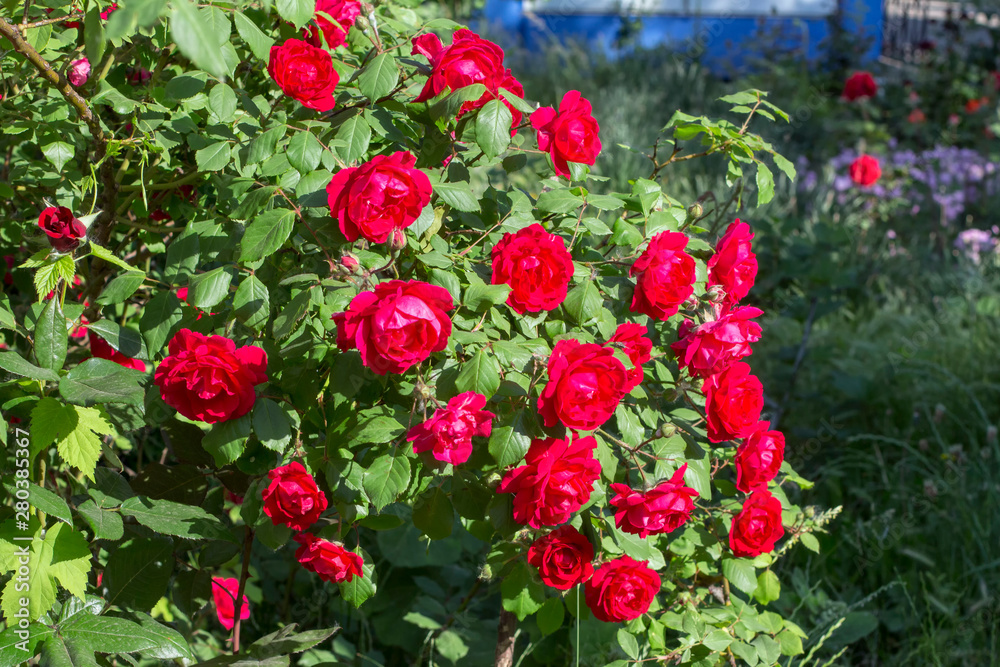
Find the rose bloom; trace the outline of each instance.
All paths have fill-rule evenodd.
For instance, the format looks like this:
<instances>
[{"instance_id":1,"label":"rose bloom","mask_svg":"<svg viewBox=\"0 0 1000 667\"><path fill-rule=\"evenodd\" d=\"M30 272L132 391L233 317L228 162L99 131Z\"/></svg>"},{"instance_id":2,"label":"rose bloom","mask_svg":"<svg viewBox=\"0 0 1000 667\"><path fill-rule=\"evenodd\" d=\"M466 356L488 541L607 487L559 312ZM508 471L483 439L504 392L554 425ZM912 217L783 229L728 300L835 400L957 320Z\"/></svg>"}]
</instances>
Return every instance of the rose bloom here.
<instances>
[{"instance_id":1,"label":"rose bloom","mask_svg":"<svg viewBox=\"0 0 1000 667\"><path fill-rule=\"evenodd\" d=\"M591 563L594 557L594 549L589 540L574 527L565 525L535 540L528 551L527 561L538 570L542 582L551 587L561 590L567 590L580 583L587 581L592 575L594 570Z\"/></svg>"},{"instance_id":2,"label":"rose bloom","mask_svg":"<svg viewBox=\"0 0 1000 667\"><path fill-rule=\"evenodd\" d=\"M671 478L644 492L637 492L625 484L611 484L610 489L616 494L608 503L616 508L615 518L616 526L624 532L634 534L644 539L647 535L672 532L687 522L694 507L694 498L699 494L695 490L684 485L683 480L687 467L686 462Z\"/></svg>"},{"instance_id":3,"label":"rose bloom","mask_svg":"<svg viewBox=\"0 0 1000 667\"><path fill-rule=\"evenodd\" d=\"M600 126L593 116L590 102L582 98L579 91L571 90L566 93L562 99L558 113L551 107L541 107L530 115L531 126L537 131L537 142L540 150L551 153L555 172L559 176L570 177L568 162L593 165L602 148L598 135Z\"/></svg>"},{"instance_id":4,"label":"rose bloom","mask_svg":"<svg viewBox=\"0 0 1000 667\"><path fill-rule=\"evenodd\" d=\"M715 444L736 438L748 436L759 420L763 404L763 387L758 378L750 373L750 366L744 362L734 362L723 371L706 379L703 388L706 398L707 428L709 440Z\"/></svg>"},{"instance_id":5,"label":"rose bloom","mask_svg":"<svg viewBox=\"0 0 1000 667\"><path fill-rule=\"evenodd\" d=\"M538 400L538 411L546 427L554 427L558 422L571 429L588 431L596 429L609 419L624 396L630 390L627 370L609 348L593 343L583 344L574 339L563 339L556 343L548 362L549 379Z\"/></svg>"},{"instance_id":6,"label":"rose bloom","mask_svg":"<svg viewBox=\"0 0 1000 667\"><path fill-rule=\"evenodd\" d=\"M620 347L625 353L633 364L633 368L627 371L629 382L629 390L640 384L644 377L642 365L651 360L652 342L645 335L647 327L639 324L626 322L619 325L615 333L608 341L608 345L614 347Z\"/></svg>"},{"instance_id":7,"label":"rose bloom","mask_svg":"<svg viewBox=\"0 0 1000 667\"><path fill-rule=\"evenodd\" d=\"M601 621L614 623L632 620L641 616L647 612L662 583L659 575L647 565L646 561L638 562L627 556L622 556L602 565L585 585L585 602L595 617Z\"/></svg>"},{"instance_id":8,"label":"rose bloom","mask_svg":"<svg viewBox=\"0 0 1000 667\"><path fill-rule=\"evenodd\" d=\"M851 180L856 184L862 187L869 187L875 183L881 176L881 168L878 160L870 155L861 155L849 166L849 172Z\"/></svg>"},{"instance_id":9,"label":"rose bloom","mask_svg":"<svg viewBox=\"0 0 1000 667\"><path fill-rule=\"evenodd\" d=\"M420 35L413 39L412 55L424 55L430 63L432 72L415 102L424 102L437 96L446 90L456 90L479 82L486 87L486 92L477 100L464 102L457 115L459 118L469 111L480 108L492 99L499 99L512 113L511 134L517 134L515 129L521 122L522 114L500 94L501 88L523 99L523 87L503 65L504 53L500 47L467 29L461 29L454 32L451 45L445 47L438 36L431 33Z\"/></svg>"},{"instance_id":10,"label":"rose bloom","mask_svg":"<svg viewBox=\"0 0 1000 667\"><path fill-rule=\"evenodd\" d=\"M326 497L316 484L315 480L300 462L294 461L288 465L271 470L267 475L271 481L262 494L263 511L272 521L274 525L286 525L295 530L301 531L305 530L314 523L328 506Z\"/></svg>"},{"instance_id":11,"label":"rose bloom","mask_svg":"<svg viewBox=\"0 0 1000 667\"><path fill-rule=\"evenodd\" d=\"M574 272L572 258L563 238L548 232L539 224L535 223L514 233L507 233L492 248L492 284L507 284L512 288L506 303L516 312L521 313L555 309L565 300L570 280Z\"/></svg>"},{"instance_id":12,"label":"rose bloom","mask_svg":"<svg viewBox=\"0 0 1000 667\"><path fill-rule=\"evenodd\" d=\"M693 258L684 251L688 241L687 236L679 232L663 232L654 236L646 249L635 262L630 270L630 276L638 278L631 305L631 311L644 314L654 319L665 320L676 313L680 305L693 293L695 278L695 263Z\"/></svg>"},{"instance_id":13,"label":"rose bloom","mask_svg":"<svg viewBox=\"0 0 1000 667\"><path fill-rule=\"evenodd\" d=\"M741 512L733 518L729 536L730 547L736 557L752 557L773 551L775 543L784 535L781 512L782 512L781 502L766 490L757 490L744 502Z\"/></svg>"},{"instance_id":14,"label":"rose bloom","mask_svg":"<svg viewBox=\"0 0 1000 667\"><path fill-rule=\"evenodd\" d=\"M731 363L750 355L752 351L750 344L759 341L762 331L760 325L749 320L764 314L762 310L752 307L739 307L725 313L718 319L706 322L697 327L688 319L681 328L681 339L670 346L678 358L679 368L687 368L690 374L704 378L720 372Z\"/></svg>"},{"instance_id":15,"label":"rose bloom","mask_svg":"<svg viewBox=\"0 0 1000 667\"><path fill-rule=\"evenodd\" d=\"M753 253L751 243L754 236L748 224L736 219L727 229L716 245L716 251L709 261L707 286L721 286L726 292L722 305L733 306L747 296L755 281L758 269L757 256Z\"/></svg>"},{"instance_id":16,"label":"rose bloom","mask_svg":"<svg viewBox=\"0 0 1000 667\"><path fill-rule=\"evenodd\" d=\"M330 48L337 48L345 43L348 32L361 12L361 6L359 0L316 0L315 7L314 25L310 25L303 29L303 39L316 47L323 47L325 39L326 46ZM320 11L329 16L333 21L321 15Z\"/></svg>"},{"instance_id":17,"label":"rose bloom","mask_svg":"<svg viewBox=\"0 0 1000 667\"><path fill-rule=\"evenodd\" d=\"M293 539L301 545L295 552L295 557L304 568L315 573L324 581L335 583L348 582L352 581L355 576L363 577L363 560L360 555L347 550L340 545L318 538L310 533L297 533Z\"/></svg>"},{"instance_id":18,"label":"rose bloom","mask_svg":"<svg viewBox=\"0 0 1000 667\"><path fill-rule=\"evenodd\" d=\"M116 350L107 342L92 331L88 331L88 337L93 357L112 361L117 364L127 368L145 372L146 368L145 362L141 360L129 357Z\"/></svg>"},{"instance_id":19,"label":"rose bloom","mask_svg":"<svg viewBox=\"0 0 1000 667\"><path fill-rule=\"evenodd\" d=\"M91 66L87 57L72 61L67 72L67 79L71 85L78 87L84 85L88 79L91 71Z\"/></svg>"},{"instance_id":20,"label":"rose bloom","mask_svg":"<svg viewBox=\"0 0 1000 667\"><path fill-rule=\"evenodd\" d=\"M525 459L525 464L508 472L497 489L498 493L513 493L513 519L519 523L534 528L563 524L590 499L594 483L600 475L601 465L593 456L597 443L592 436L580 438L575 436L573 440L552 438L533 440Z\"/></svg>"},{"instance_id":21,"label":"rose bloom","mask_svg":"<svg viewBox=\"0 0 1000 667\"><path fill-rule=\"evenodd\" d=\"M878 88L876 83L870 73L866 71L861 71L853 74L845 81L843 92L843 97L850 101L856 100L860 98L869 98L876 95Z\"/></svg>"},{"instance_id":22,"label":"rose bloom","mask_svg":"<svg viewBox=\"0 0 1000 667\"><path fill-rule=\"evenodd\" d=\"M783 461L785 445L785 438L781 432L769 429L769 422L760 421L739 447L735 457L735 465L737 472L737 489L744 493L749 493L758 489L766 489L768 482L775 478Z\"/></svg>"},{"instance_id":23,"label":"rose bloom","mask_svg":"<svg viewBox=\"0 0 1000 667\"><path fill-rule=\"evenodd\" d=\"M238 418L250 412L256 400L255 386L267 382L267 355L262 349L251 346L237 348L233 341L223 336L208 336L186 329L181 329L168 344L169 355L155 368L154 379L164 401L188 419L212 423Z\"/></svg>"},{"instance_id":24,"label":"rose bloom","mask_svg":"<svg viewBox=\"0 0 1000 667\"><path fill-rule=\"evenodd\" d=\"M337 327L337 345L340 350L359 349L364 365L377 374L400 373L445 348L452 329L452 324L447 312L455 307L450 293L445 288L418 281L392 280L375 286L374 291L361 292L353 299L345 312L333 314Z\"/></svg>"},{"instance_id":25,"label":"rose bloom","mask_svg":"<svg viewBox=\"0 0 1000 667\"><path fill-rule=\"evenodd\" d=\"M920 109L913 109L907 117L907 121L912 124L919 124L925 122L927 119L926 114Z\"/></svg>"},{"instance_id":26,"label":"rose bloom","mask_svg":"<svg viewBox=\"0 0 1000 667\"><path fill-rule=\"evenodd\" d=\"M86 235L86 228L80 220L76 219L70 209L66 207L48 207L39 214L38 225L49 238L50 245L58 252L66 253L78 247L81 239Z\"/></svg>"},{"instance_id":27,"label":"rose bloom","mask_svg":"<svg viewBox=\"0 0 1000 667\"><path fill-rule=\"evenodd\" d=\"M321 112L329 111L335 107L334 90L339 82L339 76L333 67L331 55L325 50L298 39L289 38L281 46L275 45L271 47L268 65L268 73L285 94L297 100L308 108Z\"/></svg>"},{"instance_id":28,"label":"rose bloom","mask_svg":"<svg viewBox=\"0 0 1000 667\"><path fill-rule=\"evenodd\" d=\"M455 465L459 465L467 461L472 452L472 436L488 437L491 433L494 413L482 409L487 403L486 397L475 392L466 392L451 399L445 408L438 408L430 419L411 428L407 435L407 441L414 442L414 452L419 454L430 450L434 459Z\"/></svg>"},{"instance_id":29,"label":"rose bloom","mask_svg":"<svg viewBox=\"0 0 1000 667\"><path fill-rule=\"evenodd\" d=\"M326 188L331 215L338 220L340 229L348 241L355 241L360 236L373 243L384 243L393 231L405 229L415 221L430 201L432 190L429 178L423 171L413 168L416 160L411 153L403 151L388 156L379 155L358 167L342 169L334 175Z\"/></svg>"},{"instance_id":30,"label":"rose bloom","mask_svg":"<svg viewBox=\"0 0 1000 667\"><path fill-rule=\"evenodd\" d=\"M235 606L236 596L239 591L239 580L235 578L212 577L212 588L213 598L219 622L228 630L232 630L235 623ZM242 621L250 617L249 600L244 593L241 606L240 617Z\"/></svg>"}]
</instances>

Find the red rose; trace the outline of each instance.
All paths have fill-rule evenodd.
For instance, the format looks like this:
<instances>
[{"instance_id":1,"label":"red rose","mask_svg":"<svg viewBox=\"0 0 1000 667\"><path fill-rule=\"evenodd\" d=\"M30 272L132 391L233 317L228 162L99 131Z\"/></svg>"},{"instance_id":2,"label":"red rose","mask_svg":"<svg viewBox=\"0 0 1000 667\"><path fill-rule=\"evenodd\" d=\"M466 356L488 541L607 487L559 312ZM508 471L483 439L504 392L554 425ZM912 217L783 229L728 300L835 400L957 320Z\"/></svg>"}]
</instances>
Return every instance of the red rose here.
<instances>
[{"instance_id":1,"label":"red rose","mask_svg":"<svg viewBox=\"0 0 1000 667\"><path fill-rule=\"evenodd\" d=\"M564 95L560 104L558 113L551 107L541 107L530 115L531 126L537 131L537 142L540 150L551 153L555 174L570 178L568 162L593 165L602 148L598 135L600 126L593 116L590 102L582 98L579 91L571 90Z\"/></svg>"},{"instance_id":2,"label":"red rose","mask_svg":"<svg viewBox=\"0 0 1000 667\"><path fill-rule=\"evenodd\" d=\"M79 240L86 235L87 229L80 220L76 219L70 209L66 207L48 207L39 214L38 225L49 238L50 244L55 251L64 253L72 250L79 246Z\"/></svg>"},{"instance_id":3,"label":"red rose","mask_svg":"<svg viewBox=\"0 0 1000 667\"><path fill-rule=\"evenodd\" d=\"M267 381L267 355L262 349L251 346L236 348L234 341L222 336L208 336L183 328L173 337L168 346L169 355L156 367L153 380L159 388L164 401L188 419L212 423L238 418L250 412L256 399L254 387Z\"/></svg>"},{"instance_id":4,"label":"red rose","mask_svg":"<svg viewBox=\"0 0 1000 667\"><path fill-rule=\"evenodd\" d=\"M638 276L630 311L644 314L654 319L665 320L677 312L679 306L693 293L695 278L695 261L684 250L688 242L687 236L678 232L663 232L654 236L646 249L633 265L630 271L630 276Z\"/></svg>"},{"instance_id":5,"label":"red rose","mask_svg":"<svg viewBox=\"0 0 1000 667\"><path fill-rule=\"evenodd\" d=\"M288 465L271 470L268 475L271 482L262 495L264 513L271 519L274 525L286 525L295 530L304 531L315 522L328 505L326 497L319 489L314 479L300 462L294 461Z\"/></svg>"},{"instance_id":6,"label":"red rose","mask_svg":"<svg viewBox=\"0 0 1000 667\"><path fill-rule=\"evenodd\" d=\"M430 181L425 173L414 168L415 158L410 152L397 152L389 156L379 155L358 167L342 169L335 174L326 188L331 215L338 220L340 229L348 241L355 241L360 236L373 243L384 243L392 231L405 229L415 221L430 201L432 191Z\"/></svg>"},{"instance_id":7,"label":"red rose","mask_svg":"<svg viewBox=\"0 0 1000 667\"><path fill-rule=\"evenodd\" d=\"M754 428L737 450L735 461L737 473L737 489L744 493L750 493L757 489L766 489L768 482L775 478L783 461L785 442L784 436L780 431L769 430L769 422L761 421Z\"/></svg>"},{"instance_id":8,"label":"red rose","mask_svg":"<svg viewBox=\"0 0 1000 667\"><path fill-rule=\"evenodd\" d=\"M239 580L235 578L212 577L212 588L213 598L219 622L228 630L232 630L235 623L235 605L236 597L239 591ZM244 594L241 607L240 616L241 620L247 620L250 614L248 597Z\"/></svg>"},{"instance_id":9,"label":"red rose","mask_svg":"<svg viewBox=\"0 0 1000 667\"><path fill-rule=\"evenodd\" d=\"M152 76L151 72L144 68L140 67L132 70L126 77L127 82L131 85L135 86L144 84L150 80Z\"/></svg>"},{"instance_id":10,"label":"red rose","mask_svg":"<svg viewBox=\"0 0 1000 667\"><path fill-rule=\"evenodd\" d=\"M698 492L684 485L683 480L687 467L686 462L671 478L642 493L635 491L625 484L611 484L610 489L618 494L608 502L616 508L615 521L619 529L626 533L637 534L641 539L650 534L670 533L687 522L694 507L693 498L698 497Z\"/></svg>"},{"instance_id":11,"label":"red rose","mask_svg":"<svg viewBox=\"0 0 1000 667\"><path fill-rule=\"evenodd\" d=\"M414 442L414 453L430 451L436 460L457 465L466 462L472 453L472 436L488 437L491 433L493 413L482 409L486 404L487 400L485 396L474 392L466 392L451 399L445 408L438 408L430 419L411 428L407 435L407 441Z\"/></svg>"},{"instance_id":12,"label":"red rose","mask_svg":"<svg viewBox=\"0 0 1000 667\"><path fill-rule=\"evenodd\" d=\"M91 71L91 66L87 58L81 58L71 62L70 66L67 72L67 79L72 86L77 87L84 85L88 79Z\"/></svg>"},{"instance_id":13,"label":"red rose","mask_svg":"<svg viewBox=\"0 0 1000 667\"><path fill-rule=\"evenodd\" d=\"M723 304L730 306L734 305L744 298L753 286L758 270L758 264L751 243L754 236L749 225L737 219L729 225L726 232L717 243L715 253L710 259L707 266L709 271L707 285L710 286L720 285L726 292Z\"/></svg>"},{"instance_id":14,"label":"red rose","mask_svg":"<svg viewBox=\"0 0 1000 667\"><path fill-rule=\"evenodd\" d=\"M289 38L281 46L275 45L271 47L268 68L268 73L285 94L297 100L305 106L316 111L325 112L335 107L334 90L339 81L339 76L333 67L331 55L326 51L299 39Z\"/></svg>"},{"instance_id":15,"label":"red rose","mask_svg":"<svg viewBox=\"0 0 1000 667\"><path fill-rule=\"evenodd\" d=\"M759 379L750 373L750 366L744 362L734 362L723 371L706 379L703 388L706 398L707 428L709 440L715 444L736 438L748 436L759 420L763 404L763 388Z\"/></svg>"},{"instance_id":16,"label":"red rose","mask_svg":"<svg viewBox=\"0 0 1000 667\"><path fill-rule=\"evenodd\" d=\"M323 47L325 42L327 47L336 48L344 44L349 30L353 25L356 19L361 13L361 6L359 0L316 0L315 7L314 25L307 26L303 31L303 39L316 47ZM327 14L328 18L319 13Z\"/></svg>"},{"instance_id":17,"label":"red rose","mask_svg":"<svg viewBox=\"0 0 1000 667\"><path fill-rule=\"evenodd\" d=\"M492 99L499 99L512 113L511 134L516 134L515 128L521 123L522 114L505 99L499 90L504 89L518 97L524 98L523 87L503 65L504 53L500 47L467 29L459 29L453 35L452 45L445 47L436 35L428 33L414 38L411 54L425 56L430 62L432 72L415 102L424 102L449 89L453 91L477 83L483 84L487 90L479 99L463 103L457 115L459 118L468 111L480 108Z\"/></svg>"},{"instance_id":18,"label":"red rose","mask_svg":"<svg viewBox=\"0 0 1000 667\"><path fill-rule=\"evenodd\" d=\"M596 429L609 419L624 396L630 388L628 374L624 366L615 356L611 349L594 343L582 344L574 339L563 339L556 343L548 362L549 379L538 400L538 411L547 428L560 423L571 429L589 431Z\"/></svg>"},{"instance_id":19,"label":"red rose","mask_svg":"<svg viewBox=\"0 0 1000 667\"><path fill-rule=\"evenodd\" d=\"M629 380L629 390L642 382L644 375L642 365L651 360L652 342L644 336L647 330L646 326L627 322L618 326L617 330L608 341L609 346L621 348L629 358L633 365L632 369L627 371Z\"/></svg>"},{"instance_id":20,"label":"red rose","mask_svg":"<svg viewBox=\"0 0 1000 667\"><path fill-rule=\"evenodd\" d=\"M750 344L759 340L761 336L761 326L750 320L763 314L761 310L751 307L740 307L727 312L715 320L706 322L695 328L689 319L681 329L682 336L680 340L670 346L677 356L679 368L687 368L692 375L706 377L720 372L731 363L750 355L752 351Z\"/></svg>"},{"instance_id":21,"label":"red rose","mask_svg":"<svg viewBox=\"0 0 1000 667\"><path fill-rule=\"evenodd\" d=\"M528 550L527 561L538 570L541 579L546 585L561 590L567 590L580 583L587 581L594 572L591 562L594 557L594 549L589 540L574 527L567 525L558 528L535 541Z\"/></svg>"},{"instance_id":22,"label":"red rose","mask_svg":"<svg viewBox=\"0 0 1000 667\"><path fill-rule=\"evenodd\" d=\"M113 2L104 10L100 12L100 18L105 21L109 18L110 14L117 10L118 7L117 2ZM81 23L77 21L68 21L63 24L66 28L80 28ZM82 11L74 4L70 9L71 14ZM49 15L54 10L50 8L45 10Z\"/></svg>"},{"instance_id":23,"label":"red rose","mask_svg":"<svg viewBox=\"0 0 1000 667\"><path fill-rule=\"evenodd\" d=\"M454 308L454 302L449 292L443 288L418 281L394 280L374 286L374 291L364 291L354 298L345 312L334 314L333 318L337 325L337 344L340 350L359 349L363 364L379 375L402 372L445 348L453 326L446 312Z\"/></svg>"},{"instance_id":24,"label":"red rose","mask_svg":"<svg viewBox=\"0 0 1000 667\"><path fill-rule=\"evenodd\" d=\"M758 490L753 492L744 504L740 513L733 518L729 536L730 548L737 557L754 557L774 550L774 545L784 534L782 523L782 509L780 501L766 490Z\"/></svg>"},{"instance_id":25,"label":"red rose","mask_svg":"<svg viewBox=\"0 0 1000 667\"><path fill-rule=\"evenodd\" d=\"M297 533L293 539L301 545L296 551L295 557L305 569L315 573L324 581L338 583L352 581L355 576L363 577L363 560L361 556L345 549L340 545L316 537L310 533Z\"/></svg>"},{"instance_id":26,"label":"red rose","mask_svg":"<svg viewBox=\"0 0 1000 667\"><path fill-rule=\"evenodd\" d=\"M570 280L574 272L572 258L563 239L557 235L548 232L539 224L535 223L514 233L507 233L492 248L492 284L507 284L512 288L506 303L518 313L533 312L555 309L565 300Z\"/></svg>"},{"instance_id":27,"label":"red rose","mask_svg":"<svg viewBox=\"0 0 1000 667\"><path fill-rule=\"evenodd\" d=\"M92 331L87 332L92 355L97 358L109 360L123 367L145 372L146 368L145 362L141 360L129 357L116 350L108 343L97 335Z\"/></svg>"},{"instance_id":28,"label":"red rose","mask_svg":"<svg viewBox=\"0 0 1000 667\"><path fill-rule=\"evenodd\" d=\"M585 602L595 617L604 622L620 622L632 620L641 616L648 611L651 603L661 586L661 578L656 572L648 567L646 561L638 562L627 556L622 556L602 565L585 585Z\"/></svg>"},{"instance_id":29,"label":"red rose","mask_svg":"<svg viewBox=\"0 0 1000 667\"><path fill-rule=\"evenodd\" d=\"M866 154L858 157L849 167L849 172L851 180L857 185L864 187L868 187L874 184L881 176L881 169L878 159Z\"/></svg>"},{"instance_id":30,"label":"red rose","mask_svg":"<svg viewBox=\"0 0 1000 667\"><path fill-rule=\"evenodd\" d=\"M846 80L843 91L843 97L850 101L862 98L874 97L877 92L878 88L871 74L866 71L861 71L853 74Z\"/></svg>"},{"instance_id":31,"label":"red rose","mask_svg":"<svg viewBox=\"0 0 1000 667\"><path fill-rule=\"evenodd\" d=\"M573 440L552 438L533 440L525 459L525 464L508 472L497 489L499 493L513 493L513 517L518 523L535 528L563 524L590 498L594 483L600 475L601 467L593 455L597 444L592 436L580 438L575 436Z\"/></svg>"}]
</instances>

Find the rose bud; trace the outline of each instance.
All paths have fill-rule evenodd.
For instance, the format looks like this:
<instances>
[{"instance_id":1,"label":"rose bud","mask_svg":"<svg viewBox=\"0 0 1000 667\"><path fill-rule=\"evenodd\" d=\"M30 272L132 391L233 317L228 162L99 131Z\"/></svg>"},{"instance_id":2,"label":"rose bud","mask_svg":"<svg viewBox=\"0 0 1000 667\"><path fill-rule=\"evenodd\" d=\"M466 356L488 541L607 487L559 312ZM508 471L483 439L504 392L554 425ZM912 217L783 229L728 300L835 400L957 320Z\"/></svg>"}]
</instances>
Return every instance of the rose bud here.
<instances>
[{"instance_id":1,"label":"rose bud","mask_svg":"<svg viewBox=\"0 0 1000 667\"><path fill-rule=\"evenodd\" d=\"M87 58L82 58L72 62L67 72L67 78L70 84L76 87L84 85L88 79L91 71L91 66Z\"/></svg>"},{"instance_id":2,"label":"rose bud","mask_svg":"<svg viewBox=\"0 0 1000 667\"><path fill-rule=\"evenodd\" d=\"M38 225L49 238L50 245L58 252L65 253L78 247L82 238L86 235L86 228L80 220L76 219L70 209L63 207L48 207L41 212L38 221Z\"/></svg>"}]
</instances>

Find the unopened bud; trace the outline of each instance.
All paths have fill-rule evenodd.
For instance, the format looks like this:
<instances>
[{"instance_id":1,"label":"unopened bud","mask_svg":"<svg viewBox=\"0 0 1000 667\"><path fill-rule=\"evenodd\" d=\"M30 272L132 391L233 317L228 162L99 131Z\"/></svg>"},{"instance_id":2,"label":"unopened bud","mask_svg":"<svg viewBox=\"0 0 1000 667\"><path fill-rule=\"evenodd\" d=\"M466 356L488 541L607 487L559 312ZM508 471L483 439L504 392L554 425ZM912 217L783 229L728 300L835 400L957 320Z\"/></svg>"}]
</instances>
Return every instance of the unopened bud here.
<instances>
[{"instance_id":1,"label":"unopened bud","mask_svg":"<svg viewBox=\"0 0 1000 667\"><path fill-rule=\"evenodd\" d=\"M367 32L371 26L370 22L366 16L362 14L357 17L355 21L355 27L364 32Z\"/></svg>"},{"instance_id":2,"label":"unopened bud","mask_svg":"<svg viewBox=\"0 0 1000 667\"><path fill-rule=\"evenodd\" d=\"M360 267L360 263L357 257L349 253L345 253L340 260L340 265L345 269L352 273L353 273Z\"/></svg>"},{"instance_id":3,"label":"unopened bud","mask_svg":"<svg viewBox=\"0 0 1000 667\"><path fill-rule=\"evenodd\" d=\"M698 202L696 202L687 209L687 221L693 221L699 218L703 215L704 211L703 206Z\"/></svg>"},{"instance_id":4,"label":"unopened bud","mask_svg":"<svg viewBox=\"0 0 1000 667\"><path fill-rule=\"evenodd\" d=\"M499 485L502 479L500 475L496 473L492 473L485 478L484 483L487 488L493 489Z\"/></svg>"},{"instance_id":5,"label":"unopened bud","mask_svg":"<svg viewBox=\"0 0 1000 667\"><path fill-rule=\"evenodd\" d=\"M406 236L404 231L400 229L394 229L390 237L390 247L395 250L399 250L406 246Z\"/></svg>"},{"instance_id":6,"label":"unopened bud","mask_svg":"<svg viewBox=\"0 0 1000 667\"><path fill-rule=\"evenodd\" d=\"M687 310L692 310L697 308L699 304L698 298L693 295L687 298L683 304L683 308Z\"/></svg>"},{"instance_id":7,"label":"unopened bud","mask_svg":"<svg viewBox=\"0 0 1000 667\"><path fill-rule=\"evenodd\" d=\"M723 286L719 285L713 285L708 288L706 294L711 302L718 303L724 300L726 296L726 292Z\"/></svg>"},{"instance_id":8,"label":"unopened bud","mask_svg":"<svg viewBox=\"0 0 1000 667\"><path fill-rule=\"evenodd\" d=\"M807 518L811 518L815 516L816 510L814 506L807 506L804 511L804 513Z\"/></svg>"}]
</instances>

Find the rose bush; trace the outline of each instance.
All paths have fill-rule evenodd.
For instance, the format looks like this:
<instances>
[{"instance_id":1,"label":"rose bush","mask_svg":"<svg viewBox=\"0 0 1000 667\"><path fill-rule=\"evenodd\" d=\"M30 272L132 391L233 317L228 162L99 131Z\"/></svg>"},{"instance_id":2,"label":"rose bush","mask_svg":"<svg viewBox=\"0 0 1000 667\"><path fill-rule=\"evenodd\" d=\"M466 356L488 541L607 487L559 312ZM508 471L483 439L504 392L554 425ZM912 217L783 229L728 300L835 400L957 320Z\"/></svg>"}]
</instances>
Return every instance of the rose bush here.
<instances>
[{"instance_id":1,"label":"rose bush","mask_svg":"<svg viewBox=\"0 0 1000 667\"><path fill-rule=\"evenodd\" d=\"M743 304L757 273L751 224L669 195L658 178L676 160L713 154L724 158L738 195L746 182L763 206L775 191L770 163L792 177L792 165L748 127L757 114L784 117L759 90L726 96L740 124L675 113L628 192L610 192L600 175L600 124L582 91L568 91L557 110L531 104L497 45L447 20L425 20L418 5L296 1L199 7L187 0L134 0L114 9L91 1L81 10L5 5L0 146L11 156L0 183L1 249L15 268L0 305L2 385L10 502L0 522L4 666L39 653L41 664L174 660L189 664L285 664L304 651L303 663L417 664L431 653L460 664L511 664L518 630L541 648L526 664L565 659L572 626L623 623L615 635L625 656L694 665L767 664L802 651L802 630L762 607L777 597L776 559L822 526L785 494L790 485L809 487L784 461L780 434L763 429L763 389L744 360L762 334L757 309ZM34 585L20 603L15 549L28 551Z\"/></svg>"}]
</instances>

